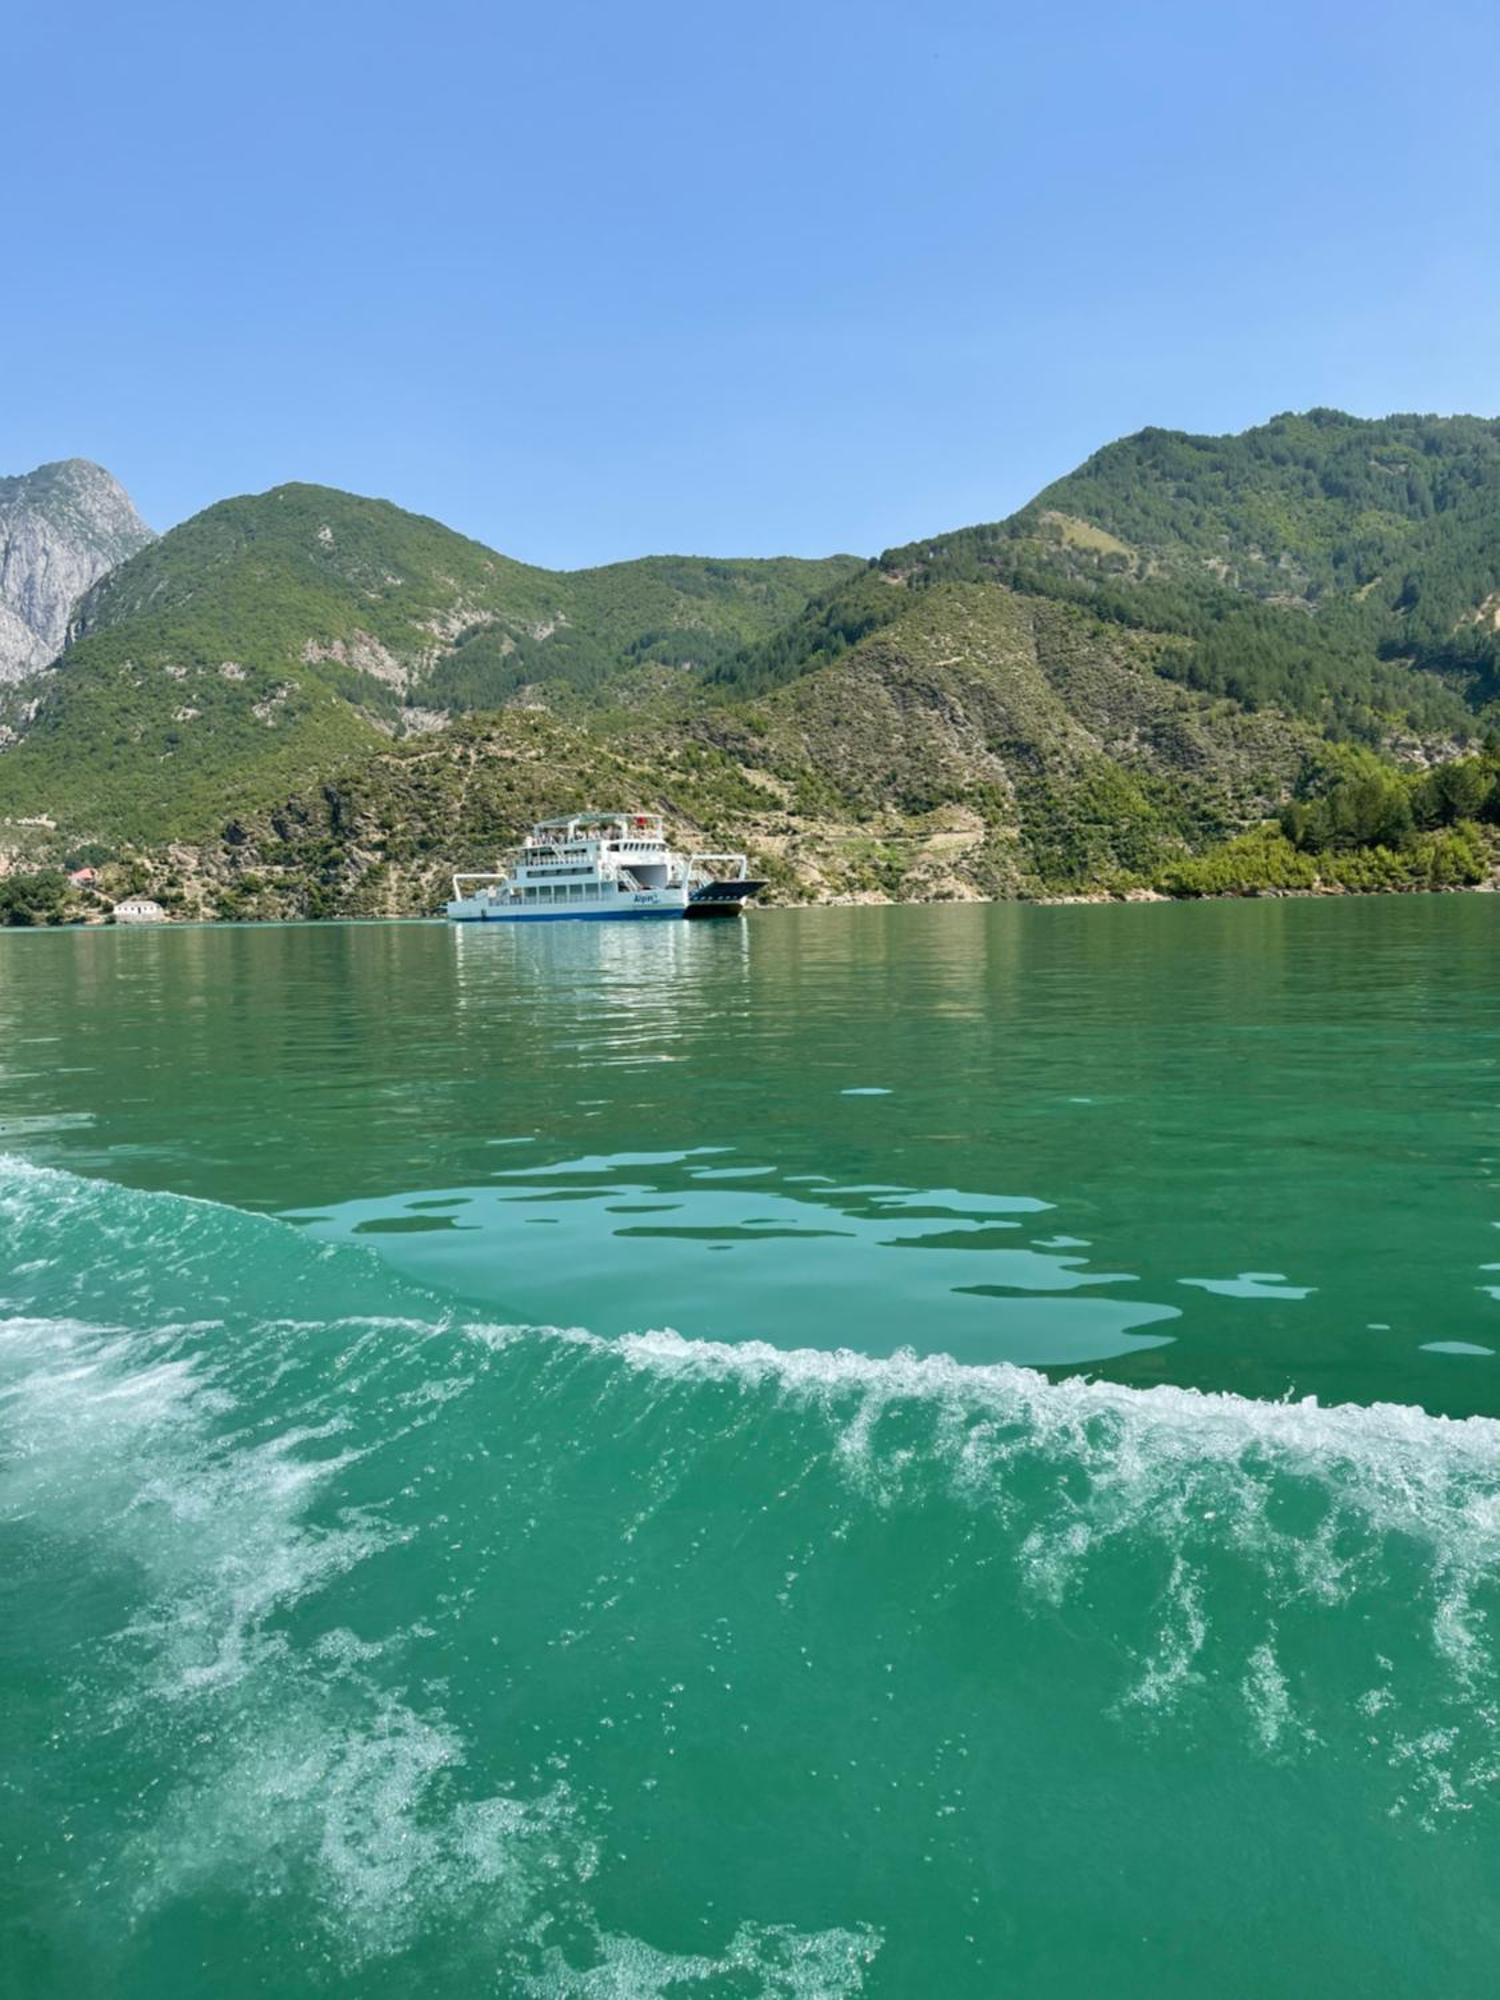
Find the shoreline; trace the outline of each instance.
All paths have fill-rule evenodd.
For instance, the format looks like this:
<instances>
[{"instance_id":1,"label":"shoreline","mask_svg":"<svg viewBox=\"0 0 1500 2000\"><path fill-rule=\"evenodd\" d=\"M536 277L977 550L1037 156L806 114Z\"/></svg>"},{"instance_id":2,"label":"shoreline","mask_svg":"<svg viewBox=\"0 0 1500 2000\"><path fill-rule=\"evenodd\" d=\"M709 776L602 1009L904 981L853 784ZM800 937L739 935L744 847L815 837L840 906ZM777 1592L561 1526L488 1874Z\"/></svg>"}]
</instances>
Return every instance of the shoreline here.
<instances>
[{"instance_id":1,"label":"shoreline","mask_svg":"<svg viewBox=\"0 0 1500 2000\"><path fill-rule=\"evenodd\" d=\"M1287 900L1331 900L1500 894L1500 876L1475 884L1394 884L1354 888L1339 884L1218 890L1175 895L1145 887L1119 891L1102 890L1013 897L939 897L887 898L876 895L838 896L767 904L745 912L746 917L796 910L997 907L1067 908ZM354 913L249 917L165 916L162 920L111 922L107 916L86 916L39 924L0 925L0 932L103 931L160 932L166 930L276 928L333 925L447 924L448 920L438 912Z\"/></svg>"},{"instance_id":2,"label":"shoreline","mask_svg":"<svg viewBox=\"0 0 1500 2000\"><path fill-rule=\"evenodd\" d=\"M1248 889L1227 889L1175 895L1154 889L1053 895L1023 900L1046 906L1099 906L1107 904L1180 904L1227 901L1288 900L1334 900L1338 899L1500 894L1500 879L1492 878L1480 883L1456 884L1394 884L1360 887L1332 884L1303 887L1274 886Z\"/></svg>"}]
</instances>

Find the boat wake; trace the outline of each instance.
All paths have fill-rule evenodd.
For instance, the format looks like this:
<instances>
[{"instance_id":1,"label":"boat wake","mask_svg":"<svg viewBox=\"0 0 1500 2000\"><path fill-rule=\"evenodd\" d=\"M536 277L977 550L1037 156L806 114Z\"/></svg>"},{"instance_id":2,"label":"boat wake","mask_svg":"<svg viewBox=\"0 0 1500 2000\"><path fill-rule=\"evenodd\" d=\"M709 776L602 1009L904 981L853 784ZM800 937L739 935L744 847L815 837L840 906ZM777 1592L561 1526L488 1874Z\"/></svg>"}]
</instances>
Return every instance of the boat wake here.
<instances>
[{"instance_id":1,"label":"boat wake","mask_svg":"<svg viewBox=\"0 0 1500 2000\"><path fill-rule=\"evenodd\" d=\"M956 1897L980 1855L1012 1841L1041 1785L1106 1786L1166 1767L1307 1828L1495 1831L1497 1669L1491 1636L1500 1574L1500 1424L1394 1406L1332 1407L1048 1378L1024 1367L705 1342L658 1330L607 1340L583 1330L487 1326L354 1251L263 1217L9 1162L0 1165L0 1224L13 1254L0 1305L0 1513L18 1551L15 1673L32 1695L31 1807L0 1806L0 1825L54 1963L128 1970L203 1896L241 1911L245 1953L267 1952L273 1909L329 1984L364 1963L361 1991L397 1991L417 1963L534 1994L853 1993L884 1976L903 1991L899 1944L884 1941L882 1872L937 1868ZM743 1823L777 1830L729 1908L701 1892L721 1866L705 1786ZM68 1829L67 1887L37 1840L41 1804ZM644 1883L665 1880L651 1925L640 1922ZM798 1858L804 1841L827 1862L815 1887Z\"/></svg>"}]
</instances>

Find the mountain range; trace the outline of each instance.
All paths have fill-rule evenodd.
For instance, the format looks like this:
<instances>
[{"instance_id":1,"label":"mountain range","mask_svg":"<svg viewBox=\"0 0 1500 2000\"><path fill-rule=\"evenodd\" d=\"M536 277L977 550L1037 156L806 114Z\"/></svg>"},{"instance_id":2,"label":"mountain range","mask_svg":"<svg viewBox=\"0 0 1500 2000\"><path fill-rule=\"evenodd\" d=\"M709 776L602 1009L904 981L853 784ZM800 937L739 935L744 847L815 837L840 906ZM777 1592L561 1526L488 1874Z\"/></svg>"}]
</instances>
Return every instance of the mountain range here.
<instances>
[{"instance_id":1,"label":"mountain range","mask_svg":"<svg viewBox=\"0 0 1500 2000\"><path fill-rule=\"evenodd\" d=\"M1263 836L1272 815L1354 783L1417 786L1426 768L1479 750L1500 698L1500 422L1466 417L1364 420L1318 409L1220 439L1151 429L1107 447L1006 520L938 535L868 560L652 558L570 573L529 567L386 502L301 484L222 502L154 541L109 475L75 461L0 484L8 548L4 602L31 636L0 696L0 846L18 867L89 852L209 914L432 909L448 867L483 865L536 814L589 803L659 806L686 832L747 841L779 897L1036 895L1191 881L1198 857ZM58 614L69 528L80 588Z\"/></svg>"}]
</instances>

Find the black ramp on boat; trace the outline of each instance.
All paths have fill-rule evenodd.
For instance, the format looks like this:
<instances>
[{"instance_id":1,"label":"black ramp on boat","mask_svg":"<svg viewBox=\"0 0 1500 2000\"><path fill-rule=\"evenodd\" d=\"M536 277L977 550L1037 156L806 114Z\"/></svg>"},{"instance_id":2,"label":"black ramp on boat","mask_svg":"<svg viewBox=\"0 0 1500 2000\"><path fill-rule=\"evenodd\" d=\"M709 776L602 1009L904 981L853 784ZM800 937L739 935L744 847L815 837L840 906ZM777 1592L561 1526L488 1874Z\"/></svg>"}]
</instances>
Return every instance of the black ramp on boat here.
<instances>
[{"instance_id":1,"label":"black ramp on boat","mask_svg":"<svg viewBox=\"0 0 1500 2000\"><path fill-rule=\"evenodd\" d=\"M741 913L747 901L763 888L764 883L757 880L738 879L712 881L692 893L685 908L687 918L731 917Z\"/></svg>"}]
</instances>

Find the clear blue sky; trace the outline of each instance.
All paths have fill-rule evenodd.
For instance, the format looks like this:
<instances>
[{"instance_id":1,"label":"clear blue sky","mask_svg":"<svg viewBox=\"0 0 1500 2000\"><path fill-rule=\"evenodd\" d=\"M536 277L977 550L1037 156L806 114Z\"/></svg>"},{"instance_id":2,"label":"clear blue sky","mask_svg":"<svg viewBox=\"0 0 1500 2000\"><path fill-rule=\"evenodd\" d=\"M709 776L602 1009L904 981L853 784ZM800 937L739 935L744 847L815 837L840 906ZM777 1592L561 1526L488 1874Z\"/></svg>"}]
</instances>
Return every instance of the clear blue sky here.
<instances>
[{"instance_id":1,"label":"clear blue sky","mask_svg":"<svg viewBox=\"0 0 1500 2000\"><path fill-rule=\"evenodd\" d=\"M1147 424L1233 430L1293 406L1500 412L1500 10L1492 0L1263 0L887 5L884 0L471 4L464 0L256 0L255 6L12 0L5 29L5 295L0 307L0 471L77 453L110 465L161 528L226 494L306 478L391 497L529 560L565 566L671 549L728 554L859 552L1008 511L1106 440Z\"/></svg>"}]
</instances>

